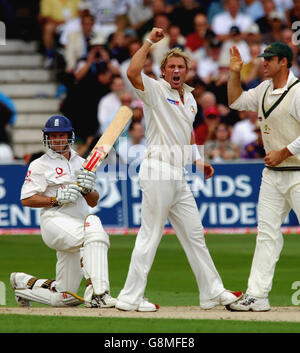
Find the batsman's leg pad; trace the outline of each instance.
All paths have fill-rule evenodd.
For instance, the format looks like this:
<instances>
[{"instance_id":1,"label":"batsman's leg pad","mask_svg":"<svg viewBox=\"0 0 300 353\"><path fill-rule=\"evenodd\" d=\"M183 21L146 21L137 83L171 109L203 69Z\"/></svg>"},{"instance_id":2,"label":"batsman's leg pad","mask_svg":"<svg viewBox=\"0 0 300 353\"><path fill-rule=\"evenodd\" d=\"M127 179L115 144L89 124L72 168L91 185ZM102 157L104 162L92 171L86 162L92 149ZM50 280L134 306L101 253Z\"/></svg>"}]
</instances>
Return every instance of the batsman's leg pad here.
<instances>
[{"instance_id":1,"label":"batsman's leg pad","mask_svg":"<svg viewBox=\"0 0 300 353\"><path fill-rule=\"evenodd\" d=\"M15 289L15 295L27 300L37 302L39 303L56 307L75 306L80 304L84 301L80 297L73 293L69 292L55 292L51 290L39 287L32 289Z\"/></svg>"},{"instance_id":2,"label":"batsman's leg pad","mask_svg":"<svg viewBox=\"0 0 300 353\"><path fill-rule=\"evenodd\" d=\"M87 287L84 295L84 299L86 302L90 302L93 294L100 295L106 292L109 292L108 264L107 253L110 245L109 238L102 226L100 219L94 215L89 215L85 221L85 231L83 247L80 249L81 257L81 265L85 278L91 282Z\"/></svg>"}]
</instances>

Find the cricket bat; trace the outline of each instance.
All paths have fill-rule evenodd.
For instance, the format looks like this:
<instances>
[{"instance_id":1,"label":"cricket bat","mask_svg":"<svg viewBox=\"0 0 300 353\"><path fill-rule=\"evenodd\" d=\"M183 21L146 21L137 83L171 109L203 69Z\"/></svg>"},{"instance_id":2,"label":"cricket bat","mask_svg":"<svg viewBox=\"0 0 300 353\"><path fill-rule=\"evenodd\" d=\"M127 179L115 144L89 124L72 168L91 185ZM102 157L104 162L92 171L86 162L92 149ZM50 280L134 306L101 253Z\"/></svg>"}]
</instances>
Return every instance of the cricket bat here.
<instances>
[{"instance_id":1,"label":"cricket bat","mask_svg":"<svg viewBox=\"0 0 300 353\"><path fill-rule=\"evenodd\" d=\"M95 172L96 170L105 158L125 128L132 116L132 111L129 107L125 106L121 106L119 110L114 118L108 127L98 141L86 159L83 164L83 168L90 171Z\"/></svg>"}]
</instances>

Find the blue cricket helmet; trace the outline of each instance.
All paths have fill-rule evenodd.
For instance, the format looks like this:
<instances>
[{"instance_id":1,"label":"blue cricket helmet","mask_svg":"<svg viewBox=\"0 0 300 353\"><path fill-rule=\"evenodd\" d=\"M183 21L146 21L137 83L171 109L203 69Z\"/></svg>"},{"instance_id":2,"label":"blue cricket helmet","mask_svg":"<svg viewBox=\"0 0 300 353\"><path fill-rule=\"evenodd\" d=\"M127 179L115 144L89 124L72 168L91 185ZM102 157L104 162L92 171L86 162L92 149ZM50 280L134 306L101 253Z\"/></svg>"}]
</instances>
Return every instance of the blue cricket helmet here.
<instances>
[{"instance_id":1,"label":"blue cricket helmet","mask_svg":"<svg viewBox=\"0 0 300 353\"><path fill-rule=\"evenodd\" d=\"M47 121L43 130L43 142L44 146L53 149L51 145L52 144L49 144L48 134L50 133L61 132L67 132L69 137L68 138L68 146L69 146L73 145L75 140L75 136L71 121L66 117L64 116L59 115L55 115L55 116L50 117Z\"/></svg>"},{"instance_id":2,"label":"blue cricket helmet","mask_svg":"<svg viewBox=\"0 0 300 353\"><path fill-rule=\"evenodd\" d=\"M56 115L51 117L50 117L46 123L44 128L43 131L44 133L59 132L72 132L73 130L72 124L70 120L66 117L64 116Z\"/></svg>"}]
</instances>

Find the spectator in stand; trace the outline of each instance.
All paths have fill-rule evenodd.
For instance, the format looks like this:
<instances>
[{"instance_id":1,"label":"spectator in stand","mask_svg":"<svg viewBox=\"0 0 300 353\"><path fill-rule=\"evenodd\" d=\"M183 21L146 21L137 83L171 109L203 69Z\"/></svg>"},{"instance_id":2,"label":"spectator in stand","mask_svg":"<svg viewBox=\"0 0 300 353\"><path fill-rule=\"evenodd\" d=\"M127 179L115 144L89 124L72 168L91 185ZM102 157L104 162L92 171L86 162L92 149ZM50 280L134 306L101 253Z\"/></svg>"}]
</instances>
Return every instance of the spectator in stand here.
<instances>
[{"instance_id":1,"label":"spectator in stand","mask_svg":"<svg viewBox=\"0 0 300 353\"><path fill-rule=\"evenodd\" d=\"M128 17L130 21L131 26L135 31L139 30L144 23L145 23L153 17L152 4L152 0L135 0L135 2L131 5L129 10L128 13Z\"/></svg>"},{"instance_id":2,"label":"spectator in stand","mask_svg":"<svg viewBox=\"0 0 300 353\"><path fill-rule=\"evenodd\" d=\"M218 162L226 160L232 160L240 158L240 151L239 147L234 144L230 141L230 129L225 123L221 122L216 126L211 138L205 142L204 148L204 152L205 158L209 160L214 162Z\"/></svg>"},{"instance_id":3,"label":"spectator in stand","mask_svg":"<svg viewBox=\"0 0 300 353\"><path fill-rule=\"evenodd\" d=\"M217 107L218 106L211 106L204 109L203 114L204 119L202 124L198 125L194 130L194 135L196 144L199 145L204 145L206 141L211 140L215 131L216 128L219 124L221 120L219 111Z\"/></svg>"},{"instance_id":4,"label":"spectator in stand","mask_svg":"<svg viewBox=\"0 0 300 353\"><path fill-rule=\"evenodd\" d=\"M250 52L248 44L244 39L238 26L232 26L230 29L228 38L227 39L223 41L220 57L220 62L222 62L223 66L225 66L229 67L230 61L229 49L233 46L235 45L238 49L241 55L243 62L246 63L250 61Z\"/></svg>"},{"instance_id":5,"label":"spectator in stand","mask_svg":"<svg viewBox=\"0 0 300 353\"><path fill-rule=\"evenodd\" d=\"M240 12L240 0L224 0L224 6L225 12L218 14L213 18L211 28L216 34L220 40L225 40L228 38L230 30L233 26L237 26L243 34L249 26L253 23L251 17Z\"/></svg>"},{"instance_id":6,"label":"spectator in stand","mask_svg":"<svg viewBox=\"0 0 300 353\"><path fill-rule=\"evenodd\" d=\"M260 159L264 158L266 154L263 145L261 129L257 126L256 127L254 131L257 135L257 139L254 141L246 145L243 150L241 154L242 159Z\"/></svg>"},{"instance_id":7,"label":"spectator in stand","mask_svg":"<svg viewBox=\"0 0 300 353\"><path fill-rule=\"evenodd\" d=\"M74 71L74 76L76 81L78 82L88 74L90 74L93 76L98 73L97 69L103 66L107 66L113 75L119 75L120 73L118 62L115 60L110 58L109 52L105 49L105 44L102 37L97 37L90 40L89 52L87 56L82 58L78 62Z\"/></svg>"},{"instance_id":8,"label":"spectator in stand","mask_svg":"<svg viewBox=\"0 0 300 353\"><path fill-rule=\"evenodd\" d=\"M208 28L208 24L207 19L205 14L200 13L195 15L194 20L194 32L191 33L186 36L186 48L193 52L198 49L204 47L205 41L205 35Z\"/></svg>"},{"instance_id":9,"label":"spectator in stand","mask_svg":"<svg viewBox=\"0 0 300 353\"><path fill-rule=\"evenodd\" d=\"M300 21L300 0L293 0L293 7L289 10L288 10L286 18L287 18L287 26L291 28L295 31L297 30L297 28L293 28L292 26L294 22Z\"/></svg>"},{"instance_id":10,"label":"spectator in stand","mask_svg":"<svg viewBox=\"0 0 300 353\"><path fill-rule=\"evenodd\" d=\"M299 48L299 43L295 40L294 39L294 31L290 28L287 27L282 30L281 35L281 39L280 41L290 46L293 51L294 55L293 61L291 69L295 76L299 77L300 75L299 67L298 63L300 51Z\"/></svg>"},{"instance_id":11,"label":"spectator in stand","mask_svg":"<svg viewBox=\"0 0 300 353\"><path fill-rule=\"evenodd\" d=\"M284 21L284 16L281 12L277 11L272 11L269 15L269 17L270 31L267 32L262 34L262 40L264 44L268 45L273 42L277 42L281 40L281 33L284 28L285 28Z\"/></svg>"},{"instance_id":12,"label":"spectator in stand","mask_svg":"<svg viewBox=\"0 0 300 353\"><path fill-rule=\"evenodd\" d=\"M264 15L264 10L262 4L260 0L244 0L241 5L242 5L241 8L242 12L249 16L253 21L257 21L256 20Z\"/></svg>"},{"instance_id":13,"label":"spectator in stand","mask_svg":"<svg viewBox=\"0 0 300 353\"><path fill-rule=\"evenodd\" d=\"M261 49L262 52L265 48L265 45L263 44L261 39L262 37L259 27L257 23L254 23L246 30L244 38L250 48L250 45L254 43L255 44L260 43Z\"/></svg>"},{"instance_id":14,"label":"spectator in stand","mask_svg":"<svg viewBox=\"0 0 300 353\"><path fill-rule=\"evenodd\" d=\"M144 127L141 122L135 121L131 121L128 131L129 135L128 138L121 138L118 147L119 162L123 164L129 164L135 161L138 165L143 160L146 152L146 143L144 131Z\"/></svg>"},{"instance_id":15,"label":"spectator in stand","mask_svg":"<svg viewBox=\"0 0 300 353\"><path fill-rule=\"evenodd\" d=\"M41 0L40 5L39 21L41 26L42 31L43 43L45 50L45 67L49 68L53 66L55 51L55 39L58 27L64 24L69 20L78 16L78 7L80 0L67 0L63 1L59 0Z\"/></svg>"},{"instance_id":16,"label":"spectator in stand","mask_svg":"<svg viewBox=\"0 0 300 353\"><path fill-rule=\"evenodd\" d=\"M111 58L117 60L117 61L120 65L121 63L129 58L129 50L127 46L127 42L125 32L122 30L120 30L115 32L109 37L108 42L108 48L110 55Z\"/></svg>"},{"instance_id":17,"label":"spectator in stand","mask_svg":"<svg viewBox=\"0 0 300 353\"><path fill-rule=\"evenodd\" d=\"M59 42L64 48L67 43L67 39L70 33L75 32L77 32L81 30L82 22L82 18L86 15L90 14L90 6L88 1L87 0L85 1L81 1L78 6L78 13L77 17L71 19L66 22L61 31L61 33L59 37ZM102 34L102 29L100 24L94 22L94 25L92 30L95 34L96 33Z\"/></svg>"},{"instance_id":18,"label":"spectator in stand","mask_svg":"<svg viewBox=\"0 0 300 353\"><path fill-rule=\"evenodd\" d=\"M122 0L89 0L90 11L95 18L95 22L101 25L102 30L102 34L107 40L110 35L118 30L118 24L115 22L118 20L118 16L123 16L127 14L129 7L128 1Z\"/></svg>"},{"instance_id":19,"label":"spectator in stand","mask_svg":"<svg viewBox=\"0 0 300 353\"><path fill-rule=\"evenodd\" d=\"M159 78L161 73L160 69L160 66L156 64L154 64L153 60L151 55L149 54L146 59L145 62L143 70L144 74L150 76L154 78L153 75L154 75L157 80L158 76Z\"/></svg>"},{"instance_id":20,"label":"spectator in stand","mask_svg":"<svg viewBox=\"0 0 300 353\"><path fill-rule=\"evenodd\" d=\"M0 162L7 161L11 161L15 158L14 157L13 151L10 143L10 139L8 131L7 131L10 120L13 114L13 113L7 105L0 101Z\"/></svg>"},{"instance_id":21,"label":"spectator in stand","mask_svg":"<svg viewBox=\"0 0 300 353\"><path fill-rule=\"evenodd\" d=\"M90 45L91 39L95 39L101 43L101 45L105 44L105 38L101 34L93 32L94 22L94 17L89 14L85 14L81 20L81 27L79 31L71 32L67 38L67 42L65 48L65 53L66 71L69 73L73 73L79 60L79 59L87 57L91 43Z\"/></svg>"},{"instance_id":22,"label":"spectator in stand","mask_svg":"<svg viewBox=\"0 0 300 353\"><path fill-rule=\"evenodd\" d=\"M99 100L98 111L99 133L102 135L108 125L115 115L118 110L121 106L121 96L125 89L125 81L119 74L113 77L110 87L111 92L106 95Z\"/></svg>"},{"instance_id":23,"label":"spectator in stand","mask_svg":"<svg viewBox=\"0 0 300 353\"><path fill-rule=\"evenodd\" d=\"M12 144L12 139L11 135L12 133L12 129L16 122L17 118L17 110L14 101L10 97L6 95L2 92L0 92L0 103L2 103L2 106L5 111L5 106L10 112L10 118L7 124L5 129L8 137L9 144Z\"/></svg>"},{"instance_id":24,"label":"spectator in stand","mask_svg":"<svg viewBox=\"0 0 300 353\"><path fill-rule=\"evenodd\" d=\"M164 0L152 0L152 7L151 5L152 13L152 17L137 29L137 34L139 39L142 40L145 36L146 33L151 31L154 26L155 17L160 14L167 14L166 9L166 5Z\"/></svg>"},{"instance_id":25,"label":"spectator in stand","mask_svg":"<svg viewBox=\"0 0 300 353\"><path fill-rule=\"evenodd\" d=\"M136 40L131 41L128 47L130 57L122 62L120 66L120 73L124 80L125 81L126 89L131 92L133 96L136 96L135 92L127 77L127 70L129 66L131 59L133 56L142 45L141 41L138 39L134 39Z\"/></svg>"},{"instance_id":26,"label":"spectator in stand","mask_svg":"<svg viewBox=\"0 0 300 353\"><path fill-rule=\"evenodd\" d=\"M252 43L250 46L250 53L251 59L248 63L244 64L242 69L241 72L241 81L246 90L247 89L253 88L262 82L263 78L263 60L257 56L262 52L261 49L261 45L258 43Z\"/></svg>"},{"instance_id":27,"label":"spectator in stand","mask_svg":"<svg viewBox=\"0 0 300 353\"><path fill-rule=\"evenodd\" d=\"M217 104L216 100L216 96L211 92L207 90L207 86L200 78L199 80L199 85L204 85L204 87L200 88L200 92L198 90L198 95L196 90L196 93L194 89L193 93L197 104L197 111L194 122L193 127L194 129L198 126L204 123L204 111L207 107L216 106ZM203 91L202 93L201 91L202 89Z\"/></svg>"},{"instance_id":28,"label":"spectator in stand","mask_svg":"<svg viewBox=\"0 0 300 353\"><path fill-rule=\"evenodd\" d=\"M182 0L178 7L177 5L174 9L169 15L170 22L174 25L179 26L182 34L185 37L194 31L194 18L196 14L201 13L205 13L205 9L202 7L201 2L194 0Z\"/></svg>"},{"instance_id":29,"label":"spectator in stand","mask_svg":"<svg viewBox=\"0 0 300 353\"><path fill-rule=\"evenodd\" d=\"M206 48L206 50L207 56L202 59L198 64L198 67L197 74L205 84L209 84L213 81L218 77L219 71L219 62L221 51L222 42L216 38L213 38L208 44Z\"/></svg>"},{"instance_id":30,"label":"spectator in stand","mask_svg":"<svg viewBox=\"0 0 300 353\"><path fill-rule=\"evenodd\" d=\"M239 146L241 152L243 151L246 145L256 140L257 138L256 128L257 126L257 112L252 112L248 111L250 112L240 112L240 116L242 120L238 122L233 126L231 136L231 140L235 145Z\"/></svg>"},{"instance_id":31,"label":"spectator in stand","mask_svg":"<svg viewBox=\"0 0 300 353\"><path fill-rule=\"evenodd\" d=\"M262 34L267 33L271 31L271 27L269 17L270 13L276 10L276 5L274 1L275 0L261 0L264 12L264 15L256 20L256 22L258 25Z\"/></svg>"}]
</instances>

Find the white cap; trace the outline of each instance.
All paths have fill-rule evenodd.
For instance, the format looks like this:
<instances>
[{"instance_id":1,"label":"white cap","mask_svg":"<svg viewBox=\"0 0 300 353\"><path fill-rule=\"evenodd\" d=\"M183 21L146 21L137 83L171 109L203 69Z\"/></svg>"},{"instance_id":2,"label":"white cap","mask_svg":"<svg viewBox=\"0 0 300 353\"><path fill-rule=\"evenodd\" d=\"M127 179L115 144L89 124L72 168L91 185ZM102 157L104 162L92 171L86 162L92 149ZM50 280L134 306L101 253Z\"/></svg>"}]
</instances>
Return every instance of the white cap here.
<instances>
[{"instance_id":1,"label":"white cap","mask_svg":"<svg viewBox=\"0 0 300 353\"><path fill-rule=\"evenodd\" d=\"M246 33L251 34L259 34L260 32L260 30L258 24L254 23L253 23L246 29Z\"/></svg>"},{"instance_id":2,"label":"white cap","mask_svg":"<svg viewBox=\"0 0 300 353\"><path fill-rule=\"evenodd\" d=\"M282 21L284 20L284 17L282 13L278 11L273 11L269 14L269 18L272 19L278 19Z\"/></svg>"},{"instance_id":3,"label":"white cap","mask_svg":"<svg viewBox=\"0 0 300 353\"><path fill-rule=\"evenodd\" d=\"M81 0L78 5L78 10L90 10L90 5L88 0Z\"/></svg>"},{"instance_id":4,"label":"white cap","mask_svg":"<svg viewBox=\"0 0 300 353\"><path fill-rule=\"evenodd\" d=\"M104 45L106 42L105 38L101 35L97 34L98 35L90 40L90 45L93 46L100 45Z\"/></svg>"}]
</instances>

